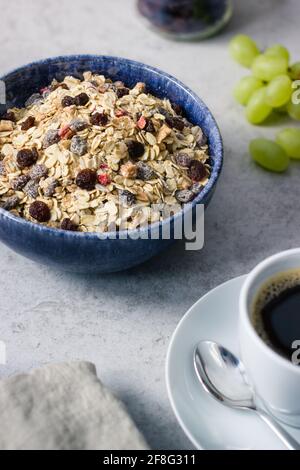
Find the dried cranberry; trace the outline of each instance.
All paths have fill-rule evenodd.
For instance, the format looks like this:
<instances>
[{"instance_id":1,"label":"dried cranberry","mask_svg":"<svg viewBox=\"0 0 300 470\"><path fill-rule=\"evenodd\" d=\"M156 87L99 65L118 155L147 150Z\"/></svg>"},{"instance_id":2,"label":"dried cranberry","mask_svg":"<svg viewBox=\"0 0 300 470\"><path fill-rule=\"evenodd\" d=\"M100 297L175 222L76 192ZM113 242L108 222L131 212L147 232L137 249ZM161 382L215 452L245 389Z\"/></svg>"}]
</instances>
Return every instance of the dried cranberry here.
<instances>
[{"instance_id":1,"label":"dried cranberry","mask_svg":"<svg viewBox=\"0 0 300 470\"><path fill-rule=\"evenodd\" d=\"M67 107L71 106L75 104L75 99L72 97L68 95L64 97L61 102L62 106L63 107Z\"/></svg>"},{"instance_id":2,"label":"dried cranberry","mask_svg":"<svg viewBox=\"0 0 300 470\"><path fill-rule=\"evenodd\" d=\"M116 94L118 98L119 99L123 97L124 96L128 95L130 90L128 88L124 87L120 87L116 89Z\"/></svg>"},{"instance_id":3,"label":"dried cranberry","mask_svg":"<svg viewBox=\"0 0 300 470\"><path fill-rule=\"evenodd\" d=\"M67 125L63 127L59 130L59 136L62 140L63 139L67 140L74 136L74 132L71 129L69 125Z\"/></svg>"},{"instance_id":4,"label":"dried cranberry","mask_svg":"<svg viewBox=\"0 0 300 470\"><path fill-rule=\"evenodd\" d=\"M14 113L10 111L9 111L7 112L6 112L2 115L0 119L2 120L6 120L14 122L16 121L16 118Z\"/></svg>"},{"instance_id":5,"label":"dried cranberry","mask_svg":"<svg viewBox=\"0 0 300 470\"><path fill-rule=\"evenodd\" d=\"M191 201L195 198L195 194L190 190L187 189L183 190L177 190L175 193L175 197L179 203L187 203Z\"/></svg>"},{"instance_id":6,"label":"dried cranberry","mask_svg":"<svg viewBox=\"0 0 300 470\"><path fill-rule=\"evenodd\" d=\"M24 168L32 166L37 160L38 158L38 154L36 150L36 149L31 150L29 149L21 149L17 154L17 164L20 169L24 169Z\"/></svg>"},{"instance_id":7,"label":"dried cranberry","mask_svg":"<svg viewBox=\"0 0 300 470\"><path fill-rule=\"evenodd\" d=\"M121 109L117 109L115 112L115 116L119 118L124 116L128 115L128 112L125 110Z\"/></svg>"},{"instance_id":8,"label":"dried cranberry","mask_svg":"<svg viewBox=\"0 0 300 470\"><path fill-rule=\"evenodd\" d=\"M108 118L107 114L103 113L96 112L90 116L90 121L92 125L101 126L105 126L108 122Z\"/></svg>"},{"instance_id":9,"label":"dried cranberry","mask_svg":"<svg viewBox=\"0 0 300 470\"><path fill-rule=\"evenodd\" d=\"M32 127L35 126L35 118L33 116L29 116L26 120L21 123L21 130L26 131Z\"/></svg>"},{"instance_id":10,"label":"dried cranberry","mask_svg":"<svg viewBox=\"0 0 300 470\"><path fill-rule=\"evenodd\" d=\"M20 191L25 187L28 182L30 178L28 175L22 175L12 180L11 184L12 188L16 191Z\"/></svg>"},{"instance_id":11,"label":"dried cranberry","mask_svg":"<svg viewBox=\"0 0 300 470\"><path fill-rule=\"evenodd\" d=\"M43 148L47 148L59 142L60 141L60 137L59 132L58 130L51 129L46 132L46 133L43 140Z\"/></svg>"},{"instance_id":12,"label":"dried cranberry","mask_svg":"<svg viewBox=\"0 0 300 470\"><path fill-rule=\"evenodd\" d=\"M129 140L131 141L127 141L126 143L128 150L129 157L134 160L136 160L143 156L144 152L145 152L145 148L143 144L139 142L134 140Z\"/></svg>"},{"instance_id":13,"label":"dried cranberry","mask_svg":"<svg viewBox=\"0 0 300 470\"><path fill-rule=\"evenodd\" d=\"M72 220L68 218L64 218L61 224L61 228L62 230L71 231L77 231L78 229L78 225L71 221Z\"/></svg>"},{"instance_id":14,"label":"dried cranberry","mask_svg":"<svg viewBox=\"0 0 300 470\"><path fill-rule=\"evenodd\" d=\"M85 106L89 101L89 96L85 93L81 93L75 97L75 104L78 106Z\"/></svg>"},{"instance_id":15,"label":"dried cranberry","mask_svg":"<svg viewBox=\"0 0 300 470\"><path fill-rule=\"evenodd\" d=\"M103 173L98 175L98 181L101 185L106 186L111 183L111 179L109 175L105 173Z\"/></svg>"},{"instance_id":16,"label":"dried cranberry","mask_svg":"<svg viewBox=\"0 0 300 470\"><path fill-rule=\"evenodd\" d=\"M147 118L143 116L139 116L137 123L138 128L139 128L142 130L144 130L151 133L155 132L155 129L151 119Z\"/></svg>"},{"instance_id":17,"label":"dried cranberry","mask_svg":"<svg viewBox=\"0 0 300 470\"><path fill-rule=\"evenodd\" d=\"M201 162L197 160L192 160L191 164L188 170L188 176L194 181L200 181L206 177L207 175L207 170L204 164Z\"/></svg>"},{"instance_id":18,"label":"dried cranberry","mask_svg":"<svg viewBox=\"0 0 300 470\"><path fill-rule=\"evenodd\" d=\"M140 160L137 164L137 178L145 181L148 180L150 180L156 177L156 175L152 168L147 164L141 161Z\"/></svg>"},{"instance_id":19,"label":"dried cranberry","mask_svg":"<svg viewBox=\"0 0 300 470\"><path fill-rule=\"evenodd\" d=\"M192 159L190 156L184 153L176 153L174 157L177 164L182 167L190 167L190 164L191 166L193 160Z\"/></svg>"},{"instance_id":20,"label":"dried cranberry","mask_svg":"<svg viewBox=\"0 0 300 470\"><path fill-rule=\"evenodd\" d=\"M30 205L29 210L29 212L30 216L39 222L46 222L50 220L51 215L50 210L47 204L42 201L35 201Z\"/></svg>"},{"instance_id":21,"label":"dried cranberry","mask_svg":"<svg viewBox=\"0 0 300 470\"><path fill-rule=\"evenodd\" d=\"M121 204L125 205L130 206L134 205L136 201L135 195L129 191L127 190L122 190L119 192L119 196Z\"/></svg>"},{"instance_id":22,"label":"dried cranberry","mask_svg":"<svg viewBox=\"0 0 300 470\"><path fill-rule=\"evenodd\" d=\"M71 142L70 151L75 154L79 156L85 155L87 152L88 148L86 139L80 138L82 137L75 135L77 136L72 137Z\"/></svg>"},{"instance_id":23,"label":"dried cranberry","mask_svg":"<svg viewBox=\"0 0 300 470\"><path fill-rule=\"evenodd\" d=\"M77 174L76 181L77 186L81 188L81 189L92 190L94 189L97 181L97 172L94 170L89 169L85 169L83 170L82 170Z\"/></svg>"},{"instance_id":24,"label":"dried cranberry","mask_svg":"<svg viewBox=\"0 0 300 470\"><path fill-rule=\"evenodd\" d=\"M3 203L2 208L8 211L9 211L15 208L19 203L19 198L15 195L10 197Z\"/></svg>"},{"instance_id":25,"label":"dried cranberry","mask_svg":"<svg viewBox=\"0 0 300 470\"><path fill-rule=\"evenodd\" d=\"M184 121L180 118L179 117L167 116L165 119L166 124L171 128L174 128L180 131L181 131L184 129L185 125Z\"/></svg>"}]
</instances>

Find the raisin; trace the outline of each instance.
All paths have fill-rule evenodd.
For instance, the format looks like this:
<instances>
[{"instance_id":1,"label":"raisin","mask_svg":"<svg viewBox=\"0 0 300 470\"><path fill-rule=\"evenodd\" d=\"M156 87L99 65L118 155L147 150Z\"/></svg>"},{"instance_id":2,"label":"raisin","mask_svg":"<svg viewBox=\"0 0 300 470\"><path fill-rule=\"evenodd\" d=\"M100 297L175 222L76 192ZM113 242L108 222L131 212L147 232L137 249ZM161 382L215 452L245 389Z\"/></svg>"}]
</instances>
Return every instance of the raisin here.
<instances>
[{"instance_id":1,"label":"raisin","mask_svg":"<svg viewBox=\"0 0 300 470\"><path fill-rule=\"evenodd\" d=\"M52 83L50 89L51 91L55 91L56 89L61 88L67 90L69 90L69 88L66 83L60 82L62 83L57 82L56 83Z\"/></svg>"},{"instance_id":2,"label":"raisin","mask_svg":"<svg viewBox=\"0 0 300 470\"><path fill-rule=\"evenodd\" d=\"M67 107L71 106L75 104L75 99L72 97L68 95L64 97L61 102L62 107Z\"/></svg>"},{"instance_id":3,"label":"raisin","mask_svg":"<svg viewBox=\"0 0 300 470\"><path fill-rule=\"evenodd\" d=\"M77 231L78 229L78 225L71 221L72 220L68 218L64 218L61 224L61 228L62 230L71 231Z\"/></svg>"},{"instance_id":4,"label":"raisin","mask_svg":"<svg viewBox=\"0 0 300 470\"><path fill-rule=\"evenodd\" d=\"M6 174L6 167L4 162L0 161L0 176L5 176Z\"/></svg>"},{"instance_id":5,"label":"raisin","mask_svg":"<svg viewBox=\"0 0 300 470\"><path fill-rule=\"evenodd\" d=\"M143 144L139 142L134 140L129 140L131 141L127 141L126 143L128 150L129 157L134 160L136 160L143 156L144 152L145 152L145 148Z\"/></svg>"},{"instance_id":6,"label":"raisin","mask_svg":"<svg viewBox=\"0 0 300 470\"><path fill-rule=\"evenodd\" d=\"M16 207L19 203L19 198L15 195L10 197L3 203L2 208L8 211L12 210L12 209L16 208Z\"/></svg>"},{"instance_id":7,"label":"raisin","mask_svg":"<svg viewBox=\"0 0 300 470\"><path fill-rule=\"evenodd\" d=\"M155 128L153 124L152 120L147 118L146 121L146 125L144 129L147 132L153 133L155 132Z\"/></svg>"},{"instance_id":8,"label":"raisin","mask_svg":"<svg viewBox=\"0 0 300 470\"><path fill-rule=\"evenodd\" d=\"M108 118L107 114L103 113L96 112L90 116L90 121L92 125L101 126L105 126L108 122Z\"/></svg>"},{"instance_id":9,"label":"raisin","mask_svg":"<svg viewBox=\"0 0 300 470\"><path fill-rule=\"evenodd\" d=\"M187 203L191 201L195 198L195 193L194 195L193 191L186 189L182 190L177 190L175 193L175 197L179 203Z\"/></svg>"},{"instance_id":10,"label":"raisin","mask_svg":"<svg viewBox=\"0 0 300 470\"><path fill-rule=\"evenodd\" d=\"M174 157L177 164L182 167L190 167L192 163L193 160L192 159L190 156L184 153L176 153Z\"/></svg>"},{"instance_id":11,"label":"raisin","mask_svg":"<svg viewBox=\"0 0 300 470\"><path fill-rule=\"evenodd\" d=\"M174 128L180 131L181 131L184 129L185 125L184 121L180 118L179 117L167 116L165 120L166 124L171 128Z\"/></svg>"},{"instance_id":12,"label":"raisin","mask_svg":"<svg viewBox=\"0 0 300 470\"><path fill-rule=\"evenodd\" d=\"M17 154L17 164L20 169L24 169L24 168L32 166L36 162L38 158L38 154L35 148L31 150L29 149L21 149Z\"/></svg>"},{"instance_id":13,"label":"raisin","mask_svg":"<svg viewBox=\"0 0 300 470\"><path fill-rule=\"evenodd\" d=\"M71 142L70 151L75 154L79 156L85 155L86 154L88 149L87 145L87 141L79 136L74 136L73 138L72 136Z\"/></svg>"},{"instance_id":14,"label":"raisin","mask_svg":"<svg viewBox=\"0 0 300 470\"><path fill-rule=\"evenodd\" d=\"M16 191L20 191L25 187L28 182L30 178L28 175L22 175L12 180L11 184L12 188Z\"/></svg>"},{"instance_id":15,"label":"raisin","mask_svg":"<svg viewBox=\"0 0 300 470\"><path fill-rule=\"evenodd\" d=\"M33 116L29 116L26 120L21 123L21 130L26 131L32 127L35 126L35 118Z\"/></svg>"},{"instance_id":16,"label":"raisin","mask_svg":"<svg viewBox=\"0 0 300 470\"><path fill-rule=\"evenodd\" d=\"M175 103L172 103L172 108L177 115L179 116L183 116L184 114L183 108L179 105Z\"/></svg>"},{"instance_id":17,"label":"raisin","mask_svg":"<svg viewBox=\"0 0 300 470\"><path fill-rule=\"evenodd\" d=\"M25 107L30 107L41 102L43 99L43 97L39 94L41 93L34 93L27 99L25 103Z\"/></svg>"},{"instance_id":18,"label":"raisin","mask_svg":"<svg viewBox=\"0 0 300 470\"><path fill-rule=\"evenodd\" d=\"M207 172L206 168L204 164L197 160L192 160L191 164L188 170L188 177L194 181L200 181L207 176Z\"/></svg>"},{"instance_id":19,"label":"raisin","mask_svg":"<svg viewBox=\"0 0 300 470\"><path fill-rule=\"evenodd\" d=\"M135 204L136 200L135 195L129 191L127 190L122 190L120 191L119 192L119 197L121 204L128 206L131 206Z\"/></svg>"},{"instance_id":20,"label":"raisin","mask_svg":"<svg viewBox=\"0 0 300 470\"><path fill-rule=\"evenodd\" d=\"M124 96L128 95L130 90L128 88L124 87L120 87L116 89L116 94L118 99L122 98Z\"/></svg>"},{"instance_id":21,"label":"raisin","mask_svg":"<svg viewBox=\"0 0 300 470\"><path fill-rule=\"evenodd\" d=\"M5 120L15 122L16 120L15 114L11 111L7 111L9 112L5 112L1 117L1 120Z\"/></svg>"},{"instance_id":22,"label":"raisin","mask_svg":"<svg viewBox=\"0 0 300 470\"><path fill-rule=\"evenodd\" d=\"M85 169L83 170L82 170L77 174L76 181L77 186L81 188L81 189L92 190L94 189L97 181L97 172L94 170L89 169Z\"/></svg>"},{"instance_id":23,"label":"raisin","mask_svg":"<svg viewBox=\"0 0 300 470\"><path fill-rule=\"evenodd\" d=\"M60 141L60 137L59 132L58 130L51 129L46 132L46 133L43 140L43 148L47 148L59 142Z\"/></svg>"},{"instance_id":24,"label":"raisin","mask_svg":"<svg viewBox=\"0 0 300 470\"><path fill-rule=\"evenodd\" d=\"M145 181L148 180L150 180L156 177L156 175L152 168L147 164L143 162L139 161L137 164L137 178Z\"/></svg>"},{"instance_id":25,"label":"raisin","mask_svg":"<svg viewBox=\"0 0 300 470\"><path fill-rule=\"evenodd\" d=\"M85 93L81 93L75 97L75 104L78 106L85 106L89 101L89 96Z\"/></svg>"},{"instance_id":26,"label":"raisin","mask_svg":"<svg viewBox=\"0 0 300 470\"><path fill-rule=\"evenodd\" d=\"M170 115L166 109L162 107L159 107L158 109L158 113L166 117L169 117Z\"/></svg>"},{"instance_id":27,"label":"raisin","mask_svg":"<svg viewBox=\"0 0 300 470\"><path fill-rule=\"evenodd\" d=\"M30 205L29 212L30 216L39 222L46 222L50 220L51 215L50 210L47 204L42 201L35 201Z\"/></svg>"},{"instance_id":28,"label":"raisin","mask_svg":"<svg viewBox=\"0 0 300 470\"><path fill-rule=\"evenodd\" d=\"M57 180L52 178L49 182L47 186L44 189L44 193L45 197L52 197L55 193L55 191L59 184Z\"/></svg>"},{"instance_id":29,"label":"raisin","mask_svg":"<svg viewBox=\"0 0 300 470\"><path fill-rule=\"evenodd\" d=\"M73 132L79 132L84 130L90 125L85 120L77 118L75 118L70 122L69 127Z\"/></svg>"},{"instance_id":30,"label":"raisin","mask_svg":"<svg viewBox=\"0 0 300 470\"><path fill-rule=\"evenodd\" d=\"M29 196L35 199L38 196L39 192L39 186L38 182L31 180L30 179L24 188L24 192Z\"/></svg>"},{"instance_id":31,"label":"raisin","mask_svg":"<svg viewBox=\"0 0 300 470\"><path fill-rule=\"evenodd\" d=\"M35 181L39 181L42 177L46 177L48 173L48 171L47 167L43 164L38 164L34 166L29 173L30 178Z\"/></svg>"}]
</instances>

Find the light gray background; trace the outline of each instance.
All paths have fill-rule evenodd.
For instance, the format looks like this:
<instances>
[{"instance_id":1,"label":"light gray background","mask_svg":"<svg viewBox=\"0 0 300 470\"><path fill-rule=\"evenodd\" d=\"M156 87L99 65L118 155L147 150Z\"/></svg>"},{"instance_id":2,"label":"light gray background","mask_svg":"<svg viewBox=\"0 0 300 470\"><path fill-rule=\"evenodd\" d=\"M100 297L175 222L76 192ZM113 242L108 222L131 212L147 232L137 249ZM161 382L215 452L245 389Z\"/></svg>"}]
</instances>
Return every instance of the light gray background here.
<instances>
[{"instance_id":1,"label":"light gray background","mask_svg":"<svg viewBox=\"0 0 300 470\"><path fill-rule=\"evenodd\" d=\"M237 0L235 16L229 28L219 37L200 43L174 43L157 36L146 28L135 12L134 1L128 0L26 0L0 1L1 22L0 35L0 74L33 60L66 53L93 53L125 56L162 68L182 80L205 100L218 120L225 141L225 163L223 173L213 200L206 214L206 244L202 252L185 252L181 242L159 257L129 272L103 276L70 275L37 265L0 246L0 339L7 343L8 363L0 368L0 378L49 362L79 359L92 360L97 366L99 376L122 399L152 448L186 449L191 447L176 421L167 398L164 375L165 357L170 336L187 309L208 290L233 277L247 272L261 259L280 250L299 245L300 164L294 163L285 175L276 175L265 172L252 163L247 151L249 139L261 135L274 136L275 130L270 124L260 128L250 127L243 117L243 110L233 101L231 92L234 82L246 72L228 58L227 43L232 35L241 31L253 35L262 47L280 41L288 46L295 58L299 60L299 30L300 0Z\"/></svg>"}]
</instances>

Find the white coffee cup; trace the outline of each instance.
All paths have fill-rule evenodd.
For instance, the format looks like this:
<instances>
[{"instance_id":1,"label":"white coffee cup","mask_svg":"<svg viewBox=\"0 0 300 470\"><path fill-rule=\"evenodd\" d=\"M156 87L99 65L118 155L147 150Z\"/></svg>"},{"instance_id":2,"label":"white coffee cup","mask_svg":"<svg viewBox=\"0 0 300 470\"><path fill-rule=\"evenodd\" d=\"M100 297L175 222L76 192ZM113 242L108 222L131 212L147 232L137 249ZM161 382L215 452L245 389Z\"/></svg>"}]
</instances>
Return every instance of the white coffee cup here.
<instances>
[{"instance_id":1,"label":"white coffee cup","mask_svg":"<svg viewBox=\"0 0 300 470\"><path fill-rule=\"evenodd\" d=\"M282 252L268 258L255 267L247 277L240 294L240 307L239 338L241 358L245 366L246 372L255 391L266 407L277 419L292 426L300 427L300 365L296 365L276 352L261 339L255 329L250 319L253 302L262 285L271 277L279 273L300 267L300 248ZM300 337L294 339L300 342Z\"/></svg>"}]
</instances>

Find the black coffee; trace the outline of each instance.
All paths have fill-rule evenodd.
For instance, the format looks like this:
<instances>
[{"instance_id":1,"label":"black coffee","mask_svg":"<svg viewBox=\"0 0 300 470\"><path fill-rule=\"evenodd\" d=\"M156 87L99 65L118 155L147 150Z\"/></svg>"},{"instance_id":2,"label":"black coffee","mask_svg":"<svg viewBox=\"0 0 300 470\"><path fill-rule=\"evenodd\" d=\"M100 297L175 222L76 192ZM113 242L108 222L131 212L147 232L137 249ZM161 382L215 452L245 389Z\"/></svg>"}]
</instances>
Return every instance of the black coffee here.
<instances>
[{"instance_id":1,"label":"black coffee","mask_svg":"<svg viewBox=\"0 0 300 470\"><path fill-rule=\"evenodd\" d=\"M291 270L280 274L271 278L261 289L258 294L254 303L253 316L253 323L257 332L268 345L282 355L290 360L294 351L293 344L296 340L300 340L300 270Z\"/></svg>"}]
</instances>

